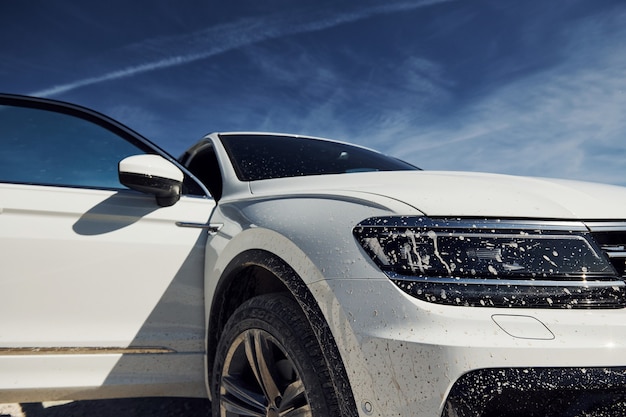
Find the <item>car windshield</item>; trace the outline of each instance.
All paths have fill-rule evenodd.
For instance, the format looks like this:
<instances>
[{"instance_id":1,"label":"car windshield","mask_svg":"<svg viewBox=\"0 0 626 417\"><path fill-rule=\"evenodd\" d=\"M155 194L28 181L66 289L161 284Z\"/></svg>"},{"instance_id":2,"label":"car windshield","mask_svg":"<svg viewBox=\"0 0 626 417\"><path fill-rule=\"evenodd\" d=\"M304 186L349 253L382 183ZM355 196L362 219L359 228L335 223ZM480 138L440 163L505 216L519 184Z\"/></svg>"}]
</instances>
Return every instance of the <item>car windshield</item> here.
<instances>
[{"instance_id":1,"label":"car windshield","mask_svg":"<svg viewBox=\"0 0 626 417\"><path fill-rule=\"evenodd\" d=\"M417 168L403 161L363 148L342 143L309 138L269 135L256 135L231 134L219 136L236 171L238 178L243 181L251 181L275 178L374 171L387 171L416 170Z\"/></svg>"}]
</instances>

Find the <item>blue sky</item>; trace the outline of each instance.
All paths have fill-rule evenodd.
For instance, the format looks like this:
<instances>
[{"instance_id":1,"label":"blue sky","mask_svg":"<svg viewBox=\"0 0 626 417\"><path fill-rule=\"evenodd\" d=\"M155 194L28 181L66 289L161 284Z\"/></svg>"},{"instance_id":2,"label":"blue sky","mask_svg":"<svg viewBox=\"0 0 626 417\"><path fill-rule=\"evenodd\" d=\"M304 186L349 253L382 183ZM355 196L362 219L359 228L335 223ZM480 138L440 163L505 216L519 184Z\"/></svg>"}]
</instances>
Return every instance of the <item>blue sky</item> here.
<instances>
[{"instance_id":1,"label":"blue sky","mask_svg":"<svg viewBox=\"0 0 626 417\"><path fill-rule=\"evenodd\" d=\"M335 138L375 148L427 169L466 170L590 180L626 185L626 2L603 0L524 0L454 1L338 0L130 1L0 0L0 91L49 97L85 105L116 118L176 155L203 135L212 131L255 130L295 133Z\"/></svg>"}]
</instances>

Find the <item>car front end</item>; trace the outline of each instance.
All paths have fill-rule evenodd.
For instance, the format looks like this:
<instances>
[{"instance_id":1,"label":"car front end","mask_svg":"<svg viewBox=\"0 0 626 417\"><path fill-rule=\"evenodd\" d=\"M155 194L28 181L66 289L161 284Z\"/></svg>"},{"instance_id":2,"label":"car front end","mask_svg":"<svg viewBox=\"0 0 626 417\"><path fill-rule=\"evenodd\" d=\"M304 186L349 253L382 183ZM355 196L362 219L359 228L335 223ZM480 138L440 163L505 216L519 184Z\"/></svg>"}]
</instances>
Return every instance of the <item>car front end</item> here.
<instances>
[{"instance_id":1,"label":"car front end","mask_svg":"<svg viewBox=\"0 0 626 417\"><path fill-rule=\"evenodd\" d=\"M456 216L442 209L438 215L433 203L427 210L435 215L395 215L366 217L351 228L360 258L352 261L367 267L352 268L353 275L339 274L309 286L322 305L342 352L360 415L515 416L544 415L555 416L620 415L626 404L626 337L624 268L626 256L626 222L614 217L624 198L621 188L556 181L531 180L563 194L578 193L578 211L589 216L583 221L576 216L539 187L523 191L527 179L493 176L493 181L508 181L528 207L533 205L547 217L520 217L518 204L505 209L507 202L491 194L491 213L475 201L487 198L478 194L471 204L456 206ZM448 199L463 193L440 181L439 186L452 192L441 197L441 207L449 210ZM400 198L388 184L380 194ZM415 181L428 178L432 173L410 173ZM446 180L457 177L436 173L432 177ZM471 174L481 183L488 179L482 174ZM612 196L602 202L601 194L607 192ZM368 193L380 187L369 183ZM404 202L420 199L404 196Z\"/></svg>"}]
</instances>

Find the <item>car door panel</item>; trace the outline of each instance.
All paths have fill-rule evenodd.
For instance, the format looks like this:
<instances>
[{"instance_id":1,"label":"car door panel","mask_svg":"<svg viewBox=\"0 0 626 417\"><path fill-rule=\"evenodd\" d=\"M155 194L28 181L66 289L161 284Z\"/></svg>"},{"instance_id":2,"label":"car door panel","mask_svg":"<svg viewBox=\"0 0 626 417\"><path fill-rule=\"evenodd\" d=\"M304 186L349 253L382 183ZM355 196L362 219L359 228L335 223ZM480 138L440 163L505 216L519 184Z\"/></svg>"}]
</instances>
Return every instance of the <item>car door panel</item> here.
<instances>
[{"instance_id":1,"label":"car door panel","mask_svg":"<svg viewBox=\"0 0 626 417\"><path fill-rule=\"evenodd\" d=\"M148 325L151 329L164 320L171 321L170 317L150 317L159 301L196 306L198 312L189 314L184 327L187 333L203 332L202 284L203 252L205 235L200 229L177 227L176 222L207 223L213 203L207 199L185 198L170 208L159 208L152 197L134 193L33 186L1 185L2 213L0 217L0 264L3 271L0 287L5 299L0 305L0 314L7 319L0 321L0 345L4 347L51 347L106 346L127 347L135 343L140 330ZM142 343L155 347L155 343L178 350L197 350L201 345L185 347L174 341L159 341L158 328L139 336ZM161 300L177 277L181 283L172 299ZM190 344L188 335L181 338L183 344Z\"/></svg>"},{"instance_id":2,"label":"car door panel","mask_svg":"<svg viewBox=\"0 0 626 417\"><path fill-rule=\"evenodd\" d=\"M204 350L203 251L207 235L202 229L177 226L176 222L207 223L215 202L206 198L184 197L175 205L166 208L158 207L153 197L134 192L8 184L0 184L0 268L1 272L0 333L0 376L0 391L5 384L29 384L29 378L19 373L22 368L26 374L29 366L16 366L16 361L25 364L41 355L52 356L50 380L62 386L72 373L67 371L68 354L82 356L77 363L83 363L85 356L94 358L93 372L87 373L87 379L110 380L121 372L131 378L141 378L142 373L128 372L136 367L135 363L145 361L140 355L163 354L155 366L169 369L181 360L176 354L191 354L201 358ZM174 376L154 369L150 371L170 380ZM201 364L198 359L187 364L196 368ZM118 358L111 361L103 360L102 354ZM188 369L190 373L201 369Z\"/></svg>"}]
</instances>

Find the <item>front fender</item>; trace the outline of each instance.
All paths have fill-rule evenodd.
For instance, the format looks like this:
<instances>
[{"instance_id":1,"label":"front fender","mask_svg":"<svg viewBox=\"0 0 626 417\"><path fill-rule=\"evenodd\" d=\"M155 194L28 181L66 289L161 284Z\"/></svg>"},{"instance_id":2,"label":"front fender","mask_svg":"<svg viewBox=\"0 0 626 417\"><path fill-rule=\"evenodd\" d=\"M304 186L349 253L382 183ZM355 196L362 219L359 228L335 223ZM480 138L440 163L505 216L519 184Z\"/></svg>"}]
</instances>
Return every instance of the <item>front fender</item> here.
<instances>
[{"instance_id":1,"label":"front fender","mask_svg":"<svg viewBox=\"0 0 626 417\"><path fill-rule=\"evenodd\" d=\"M300 304L318 333L318 337L323 346L335 345L336 357L343 365L348 357L352 363L365 363L359 356L359 341L352 327L350 314L344 310L331 291L320 291L320 284L339 279L384 279L382 273L365 254L352 235L354 225L369 217L390 215L396 211L380 205L365 205L358 201L308 196L292 196L287 198L250 200L220 204L211 220L212 224L223 223L221 230L209 239L206 251L205 282L205 292L207 323L211 323L207 335L209 357L212 350L210 335L219 331L221 319L215 320L216 308L224 303L224 288L230 286L231 272L236 267L233 263L248 261L247 254L261 252L284 263L293 273L295 284L285 285ZM363 384L368 377L362 373L357 376L344 373L346 390L357 382ZM407 207L405 214L418 214L414 209ZM207 357L209 368L213 358ZM351 403L355 403L350 392ZM336 345L335 340L342 341Z\"/></svg>"}]
</instances>

